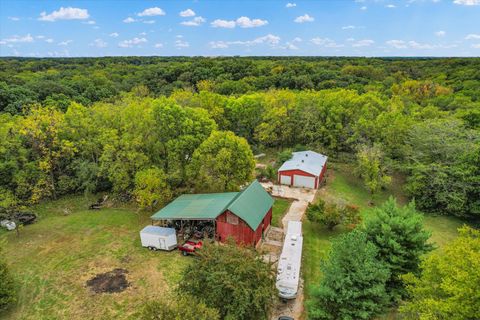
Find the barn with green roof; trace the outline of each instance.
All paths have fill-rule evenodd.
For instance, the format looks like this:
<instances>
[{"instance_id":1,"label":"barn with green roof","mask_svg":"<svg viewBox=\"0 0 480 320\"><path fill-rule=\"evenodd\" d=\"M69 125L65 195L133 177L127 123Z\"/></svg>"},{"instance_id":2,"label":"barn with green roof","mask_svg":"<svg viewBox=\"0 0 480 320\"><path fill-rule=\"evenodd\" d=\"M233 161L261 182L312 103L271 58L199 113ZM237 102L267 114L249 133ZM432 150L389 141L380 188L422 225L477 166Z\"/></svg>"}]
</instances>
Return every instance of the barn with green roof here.
<instances>
[{"instance_id":1,"label":"barn with green roof","mask_svg":"<svg viewBox=\"0 0 480 320\"><path fill-rule=\"evenodd\" d=\"M237 242L250 245L257 245L262 238L263 234L271 224L272 216L272 208L274 200L256 180L239 192L233 192L202 194L185 194L180 196L152 216L152 220L175 220L190 221L194 220L201 221L215 221L215 233L216 239L223 242L230 237L234 238Z\"/></svg>"}]
</instances>

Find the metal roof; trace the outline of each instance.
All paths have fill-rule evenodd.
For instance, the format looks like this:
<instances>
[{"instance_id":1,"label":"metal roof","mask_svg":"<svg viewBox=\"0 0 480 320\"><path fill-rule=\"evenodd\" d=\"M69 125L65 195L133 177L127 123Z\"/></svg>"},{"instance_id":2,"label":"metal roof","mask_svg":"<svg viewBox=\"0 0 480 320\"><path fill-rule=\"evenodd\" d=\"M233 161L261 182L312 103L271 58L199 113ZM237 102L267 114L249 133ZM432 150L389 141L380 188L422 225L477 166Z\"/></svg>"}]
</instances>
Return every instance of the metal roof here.
<instances>
[{"instance_id":1,"label":"metal roof","mask_svg":"<svg viewBox=\"0 0 480 320\"><path fill-rule=\"evenodd\" d=\"M293 152L291 159L283 163L283 164L278 171L296 170L300 170L311 174L317 176L319 176L322 170L325 165L327 160L327 156L311 151L303 151L299 152Z\"/></svg>"},{"instance_id":2,"label":"metal roof","mask_svg":"<svg viewBox=\"0 0 480 320\"><path fill-rule=\"evenodd\" d=\"M255 180L245 189L228 205L227 209L234 213L241 218L255 231L263 219L268 210L272 207L274 200L265 190L257 180Z\"/></svg>"},{"instance_id":3,"label":"metal roof","mask_svg":"<svg viewBox=\"0 0 480 320\"><path fill-rule=\"evenodd\" d=\"M227 193L193 194L185 194L180 196L152 216L150 217L155 220L165 220L169 219L176 220L205 220L214 219L219 215L225 211L225 209L239 192L229 192Z\"/></svg>"},{"instance_id":4,"label":"metal roof","mask_svg":"<svg viewBox=\"0 0 480 320\"><path fill-rule=\"evenodd\" d=\"M166 220L170 219L175 220L205 220L214 219L227 210L232 212L243 220L254 230L258 227L268 210L272 207L274 200L265 190L256 179L241 192L216 193L206 194L186 194L182 195L150 217L155 220Z\"/></svg>"}]
</instances>

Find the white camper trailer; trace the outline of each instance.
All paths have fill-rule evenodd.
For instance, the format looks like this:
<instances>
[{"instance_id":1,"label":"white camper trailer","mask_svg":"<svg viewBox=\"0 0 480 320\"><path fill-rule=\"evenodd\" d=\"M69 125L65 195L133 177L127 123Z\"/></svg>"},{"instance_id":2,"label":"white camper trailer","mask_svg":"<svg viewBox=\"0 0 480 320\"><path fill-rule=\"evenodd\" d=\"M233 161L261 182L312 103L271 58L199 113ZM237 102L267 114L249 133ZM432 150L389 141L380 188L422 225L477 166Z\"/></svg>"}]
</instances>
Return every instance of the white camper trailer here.
<instances>
[{"instance_id":1,"label":"white camper trailer","mask_svg":"<svg viewBox=\"0 0 480 320\"><path fill-rule=\"evenodd\" d=\"M302 232L302 226L300 221L289 221L282 251L279 261L278 266L276 285L279 292L279 296L284 299L292 299L296 298L298 289L300 273L303 241Z\"/></svg>"},{"instance_id":2,"label":"white camper trailer","mask_svg":"<svg viewBox=\"0 0 480 320\"><path fill-rule=\"evenodd\" d=\"M143 247L147 247L151 250L165 250L170 251L177 247L177 243L176 232L174 228L168 228L156 226L146 226L140 233L141 243Z\"/></svg>"}]
</instances>

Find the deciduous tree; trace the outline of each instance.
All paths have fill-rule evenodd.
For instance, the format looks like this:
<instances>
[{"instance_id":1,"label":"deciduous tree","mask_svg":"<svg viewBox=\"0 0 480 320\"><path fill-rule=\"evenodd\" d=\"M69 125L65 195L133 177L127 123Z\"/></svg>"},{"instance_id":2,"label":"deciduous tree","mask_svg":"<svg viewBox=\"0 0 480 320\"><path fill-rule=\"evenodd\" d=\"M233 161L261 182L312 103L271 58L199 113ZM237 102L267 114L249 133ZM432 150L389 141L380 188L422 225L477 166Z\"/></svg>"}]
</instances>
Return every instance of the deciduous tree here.
<instances>
[{"instance_id":1,"label":"deciduous tree","mask_svg":"<svg viewBox=\"0 0 480 320\"><path fill-rule=\"evenodd\" d=\"M186 268L179 283L178 291L181 295L185 294L195 296L208 307L219 310L221 319L236 319L240 320L259 319L268 319L275 291L275 281L271 266L263 261L261 256L253 250L237 246L232 243L224 245L207 245L202 250L197 261Z\"/></svg>"},{"instance_id":2,"label":"deciduous tree","mask_svg":"<svg viewBox=\"0 0 480 320\"><path fill-rule=\"evenodd\" d=\"M190 181L197 191L201 192L214 191L218 192L238 190L240 186L248 182L252 179L255 164L252 151L246 140L236 136L232 132L214 131L194 152L191 164L189 166L188 171Z\"/></svg>"},{"instance_id":3,"label":"deciduous tree","mask_svg":"<svg viewBox=\"0 0 480 320\"><path fill-rule=\"evenodd\" d=\"M407 284L407 288L410 298L400 309L408 319L420 319L437 320L448 319L455 320L478 319L480 309L480 294L479 290L480 280L480 231L464 227L459 230L460 234L458 238L444 248L434 252L421 263L421 274L417 276L413 274L404 275L403 279Z\"/></svg>"}]
</instances>

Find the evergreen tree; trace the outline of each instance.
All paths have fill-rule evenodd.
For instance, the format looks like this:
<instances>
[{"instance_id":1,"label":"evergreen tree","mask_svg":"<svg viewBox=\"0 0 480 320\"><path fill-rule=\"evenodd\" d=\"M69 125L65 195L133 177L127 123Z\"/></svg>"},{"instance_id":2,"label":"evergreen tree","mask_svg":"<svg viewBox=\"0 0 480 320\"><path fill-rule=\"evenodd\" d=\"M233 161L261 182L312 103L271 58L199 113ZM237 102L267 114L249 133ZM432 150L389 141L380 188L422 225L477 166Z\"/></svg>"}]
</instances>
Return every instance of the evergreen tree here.
<instances>
[{"instance_id":1,"label":"evergreen tree","mask_svg":"<svg viewBox=\"0 0 480 320\"><path fill-rule=\"evenodd\" d=\"M385 290L385 284L390 275L388 269L382 262L377 259L378 249L368 241L365 233L356 229L333 241L332 249L327 260L323 262L321 268L323 277L318 287L314 288L311 293L311 301L308 305L309 309L308 314L311 319L345 320L362 319L369 319L383 310L388 301L388 296Z\"/></svg>"},{"instance_id":2,"label":"evergreen tree","mask_svg":"<svg viewBox=\"0 0 480 320\"><path fill-rule=\"evenodd\" d=\"M384 263L390 270L390 276L387 282L387 291L390 295L393 301L397 301L406 293L400 276L409 272L418 273L421 256L432 249L432 245L427 243L431 233L423 230L423 215L416 211L414 202L402 207L397 206L395 199L391 196L383 205L374 209L374 213L372 217L365 222L365 231L369 241L373 243L378 249L378 259Z\"/></svg>"}]
</instances>

